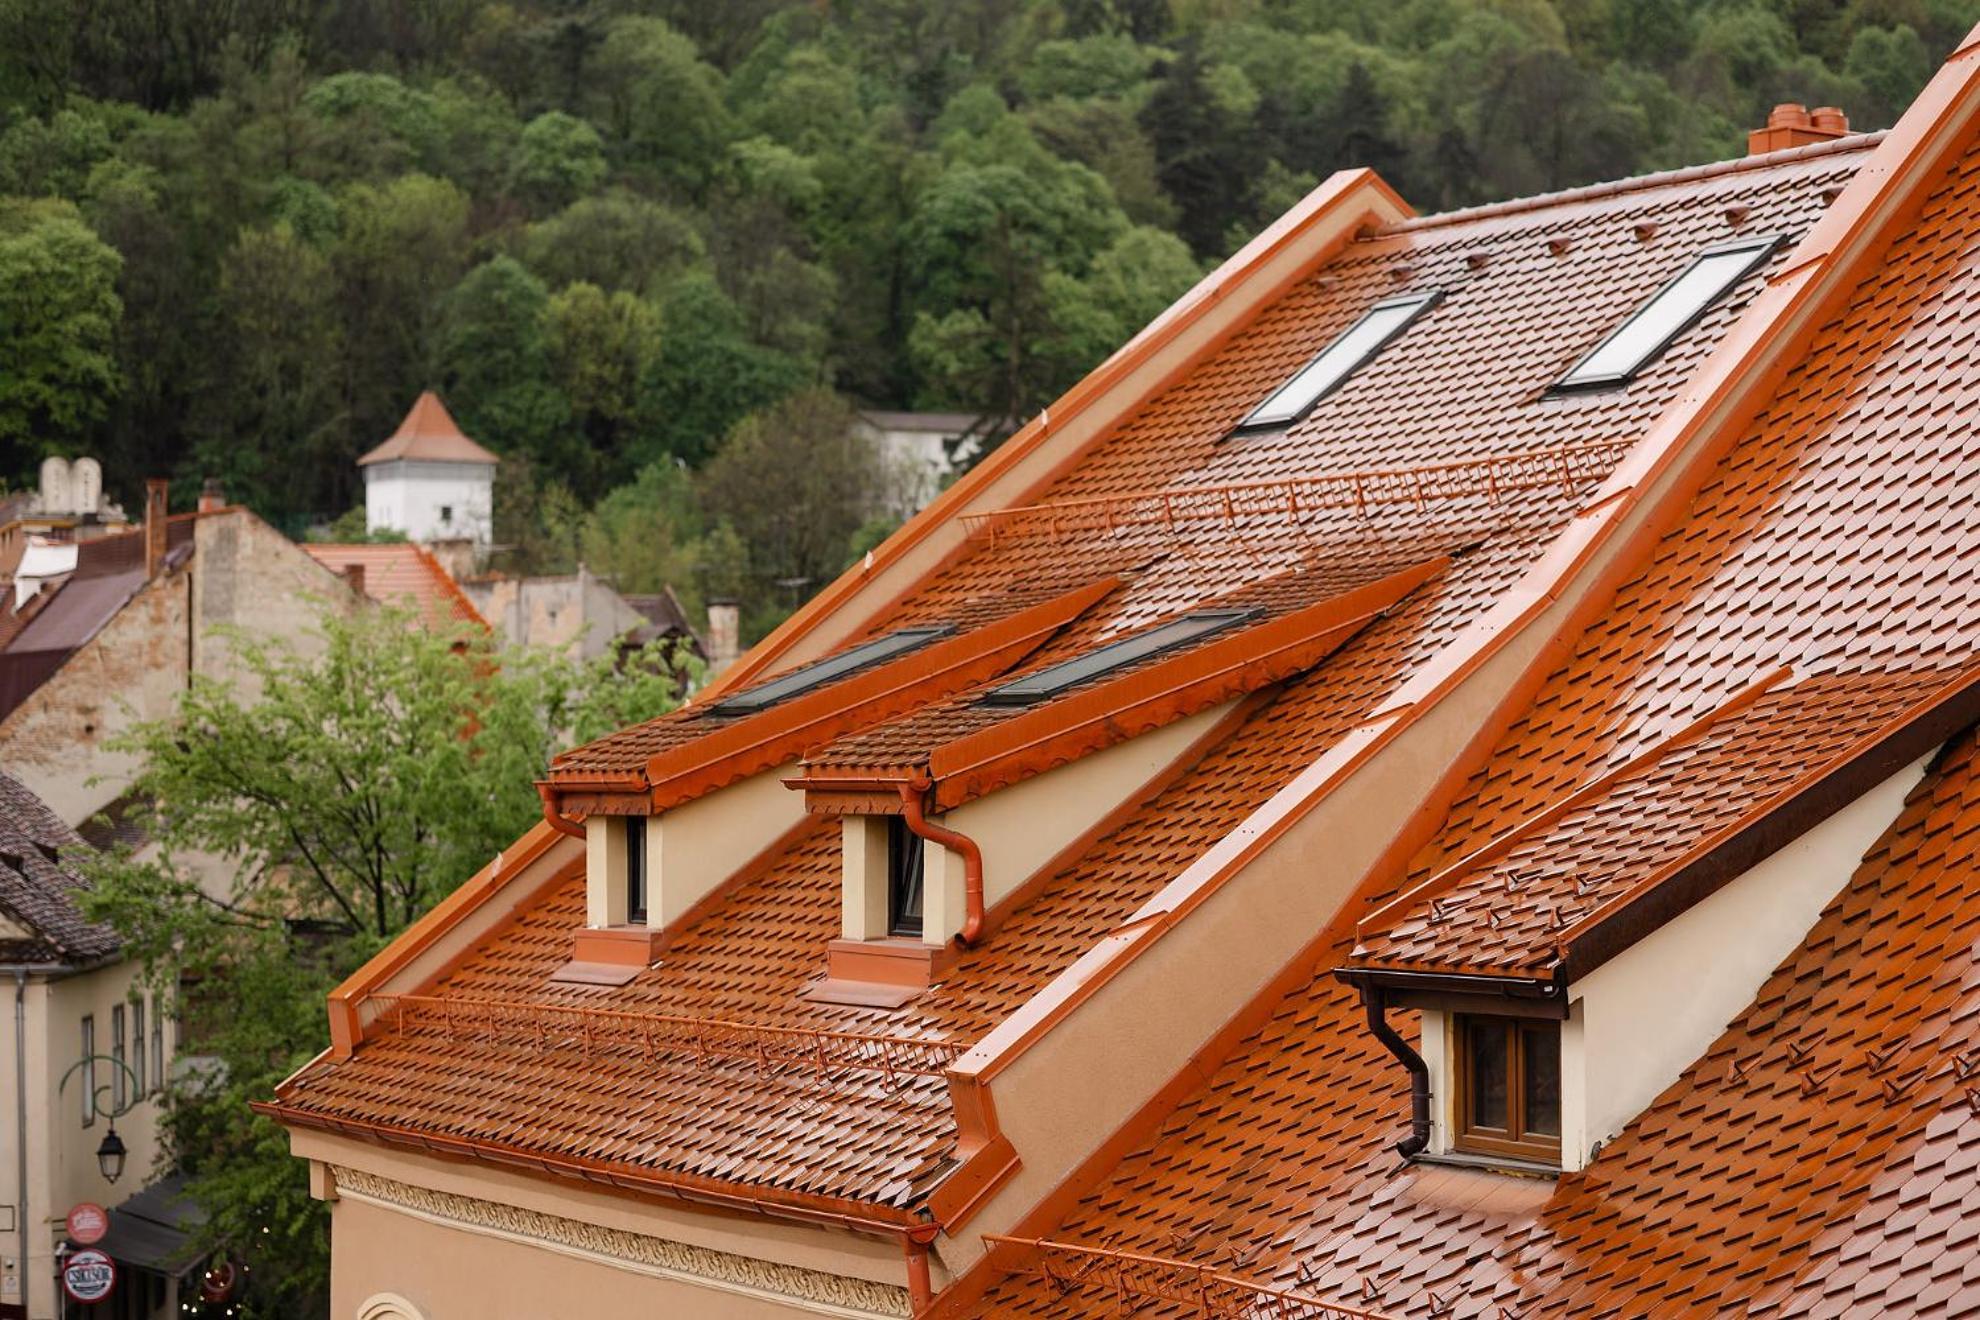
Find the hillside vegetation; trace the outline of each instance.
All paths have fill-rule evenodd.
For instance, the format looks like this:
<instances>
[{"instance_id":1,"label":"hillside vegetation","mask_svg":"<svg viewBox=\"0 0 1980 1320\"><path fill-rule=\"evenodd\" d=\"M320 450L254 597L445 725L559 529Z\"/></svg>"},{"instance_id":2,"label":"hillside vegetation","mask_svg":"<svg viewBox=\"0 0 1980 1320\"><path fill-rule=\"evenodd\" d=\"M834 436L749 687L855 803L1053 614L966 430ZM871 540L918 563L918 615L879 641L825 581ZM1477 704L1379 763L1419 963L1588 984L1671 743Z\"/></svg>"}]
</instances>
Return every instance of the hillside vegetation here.
<instances>
[{"instance_id":1,"label":"hillside vegetation","mask_svg":"<svg viewBox=\"0 0 1980 1320\"><path fill-rule=\"evenodd\" d=\"M837 395L875 406L962 409L989 419L1026 418L1330 170L1368 164L1424 211L1735 155L1776 100L1841 105L1861 128L1888 124L1980 12L1980 0L631 0L147 0L0 0L0 476L25 482L44 453L95 453L127 500L144 474L174 474L185 499L207 474L293 532L357 502L354 457L389 433L420 388L438 386L470 432L505 455L500 532L519 566L558 567L581 555L643 588L663 578L757 594L837 567L780 561L747 526L752 471L790 463L763 432L831 418ZM755 457L713 483L699 475L753 414ZM832 515L827 560L841 561L878 533L850 510Z\"/></svg>"}]
</instances>

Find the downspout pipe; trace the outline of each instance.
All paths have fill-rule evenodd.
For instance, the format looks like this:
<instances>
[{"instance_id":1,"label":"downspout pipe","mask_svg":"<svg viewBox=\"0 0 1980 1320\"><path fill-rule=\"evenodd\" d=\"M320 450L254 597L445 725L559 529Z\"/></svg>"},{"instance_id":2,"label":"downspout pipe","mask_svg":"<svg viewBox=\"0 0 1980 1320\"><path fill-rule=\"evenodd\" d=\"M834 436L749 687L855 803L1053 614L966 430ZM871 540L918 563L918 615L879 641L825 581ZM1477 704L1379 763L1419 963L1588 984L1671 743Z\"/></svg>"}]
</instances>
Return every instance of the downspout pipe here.
<instances>
[{"instance_id":1,"label":"downspout pipe","mask_svg":"<svg viewBox=\"0 0 1980 1320\"><path fill-rule=\"evenodd\" d=\"M28 1153L28 1111L25 989L27 984L27 971L23 966L14 969L15 989L15 1009L14 1013L16 1086L16 1134L18 1185L17 1195L18 1263L17 1268L23 1306L27 1304L31 1276L29 1264L30 1236Z\"/></svg>"},{"instance_id":2,"label":"downspout pipe","mask_svg":"<svg viewBox=\"0 0 1980 1320\"><path fill-rule=\"evenodd\" d=\"M587 831L582 823L574 821L562 814L551 783L540 781L536 783L543 806L544 820L559 832L571 837L582 839L586 838Z\"/></svg>"},{"instance_id":3,"label":"downspout pipe","mask_svg":"<svg viewBox=\"0 0 1980 1320\"><path fill-rule=\"evenodd\" d=\"M975 841L960 833L929 821L925 814L924 797L934 784L924 769L899 786L905 821L911 833L959 854L964 862L965 904L966 916L958 938L965 947L975 946L982 937L985 915L983 864L981 849Z\"/></svg>"},{"instance_id":4,"label":"downspout pipe","mask_svg":"<svg viewBox=\"0 0 1980 1320\"><path fill-rule=\"evenodd\" d=\"M935 1297L932 1281L929 1257L935 1229L914 1229L902 1235L906 1264L907 1287L909 1295L911 1316L923 1316L933 1305Z\"/></svg>"},{"instance_id":5,"label":"downspout pipe","mask_svg":"<svg viewBox=\"0 0 1980 1320\"><path fill-rule=\"evenodd\" d=\"M1410 1073L1411 1129L1409 1136L1396 1143L1395 1150L1407 1160L1421 1153L1429 1144L1431 1124L1429 1079L1427 1065L1419 1053L1391 1027L1386 1018L1387 1004L1383 989L1372 985L1363 985L1362 992L1369 1030Z\"/></svg>"}]
</instances>

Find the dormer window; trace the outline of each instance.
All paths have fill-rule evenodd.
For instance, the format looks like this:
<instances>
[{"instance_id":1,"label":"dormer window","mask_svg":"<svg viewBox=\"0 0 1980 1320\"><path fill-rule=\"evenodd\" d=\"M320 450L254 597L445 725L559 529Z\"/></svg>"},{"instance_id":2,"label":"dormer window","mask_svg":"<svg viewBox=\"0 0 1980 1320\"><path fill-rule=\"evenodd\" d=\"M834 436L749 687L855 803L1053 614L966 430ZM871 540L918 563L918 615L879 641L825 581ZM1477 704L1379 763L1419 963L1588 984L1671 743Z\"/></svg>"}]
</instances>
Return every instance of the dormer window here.
<instances>
[{"instance_id":1,"label":"dormer window","mask_svg":"<svg viewBox=\"0 0 1980 1320\"><path fill-rule=\"evenodd\" d=\"M1549 392L1560 393L1626 384L1664 353L1675 340L1703 317L1707 310L1764 261L1782 239L1777 234L1724 245L1703 252L1586 355Z\"/></svg>"},{"instance_id":2,"label":"dormer window","mask_svg":"<svg viewBox=\"0 0 1980 1320\"><path fill-rule=\"evenodd\" d=\"M645 925L647 918L646 817L624 817L618 823L624 834L624 882L626 905L626 924Z\"/></svg>"},{"instance_id":3,"label":"dormer window","mask_svg":"<svg viewBox=\"0 0 1980 1320\"><path fill-rule=\"evenodd\" d=\"M1236 426L1233 436L1282 429L1301 420L1327 395L1338 388L1439 299L1435 291L1397 296L1378 302L1282 386L1262 402Z\"/></svg>"},{"instance_id":4,"label":"dormer window","mask_svg":"<svg viewBox=\"0 0 1980 1320\"><path fill-rule=\"evenodd\" d=\"M442 505L439 509L439 517L442 524L451 524L453 520L453 506L449 505Z\"/></svg>"},{"instance_id":5,"label":"dormer window","mask_svg":"<svg viewBox=\"0 0 1980 1320\"><path fill-rule=\"evenodd\" d=\"M923 841L909 829L904 817L894 816L887 819L888 849L888 907L890 936L920 940L924 933L923 910L924 851Z\"/></svg>"},{"instance_id":6,"label":"dormer window","mask_svg":"<svg viewBox=\"0 0 1980 1320\"><path fill-rule=\"evenodd\" d=\"M1460 1153L1513 1158L1558 1165L1561 1152L1561 1033L1558 1021L1461 1013L1453 1016L1455 1080L1454 1149Z\"/></svg>"}]
</instances>

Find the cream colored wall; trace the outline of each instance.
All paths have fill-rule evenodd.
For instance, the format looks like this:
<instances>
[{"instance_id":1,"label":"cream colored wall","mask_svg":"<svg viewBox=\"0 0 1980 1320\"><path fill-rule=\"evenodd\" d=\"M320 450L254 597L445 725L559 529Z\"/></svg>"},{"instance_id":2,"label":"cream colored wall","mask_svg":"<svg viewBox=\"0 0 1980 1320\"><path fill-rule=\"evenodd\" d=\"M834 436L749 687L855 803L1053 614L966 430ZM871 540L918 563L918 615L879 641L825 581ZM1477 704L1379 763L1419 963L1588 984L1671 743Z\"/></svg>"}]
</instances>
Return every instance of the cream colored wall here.
<instances>
[{"instance_id":1,"label":"cream colored wall","mask_svg":"<svg viewBox=\"0 0 1980 1320\"><path fill-rule=\"evenodd\" d=\"M986 907L994 906L1171 764L1232 708L1227 702L978 798L934 819L974 840L982 850ZM966 915L963 856L929 841L924 846L924 937L929 944L943 945L961 930Z\"/></svg>"},{"instance_id":2,"label":"cream colored wall","mask_svg":"<svg viewBox=\"0 0 1980 1320\"><path fill-rule=\"evenodd\" d=\"M623 825L624 818L615 816L592 816L585 821L587 896L587 925L596 928L624 925L628 916L628 893L624 878L627 862L627 838Z\"/></svg>"},{"instance_id":3,"label":"cream colored wall","mask_svg":"<svg viewBox=\"0 0 1980 1320\"><path fill-rule=\"evenodd\" d=\"M292 1152L312 1162L313 1187L333 1200L333 1316L348 1316L374 1292L398 1292L427 1308L428 1320L505 1315L548 1317L567 1312L480 1310L519 1293L496 1284L528 1271L556 1268L559 1257L585 1266L571 1277L581 1299L627 1297L625 1310L600 1305L568 1315L730 1315L718 1306L741 1306L735 1316L822 1314L905 1314L905 1265L898 1239L714 1208L666 1197L614 1194L574 1180L528 1174L492 1165L433 1159L413 1152L292 1128ZM443 1221L442 1250L474 1265L472 1269L406 1271L406 1253L389 1229L374 1237L344 1226L357 1220L350 1207L366 1204L395 1223ZM657 1271L613 1243L613 1234L630 1234L732 1259L738 1270L703 1270L691 1263ZM833 1313L790 1281L808 1276L827 1297L866 1299L866 1306ZM576 1244L542 1228L544 1218L581 1227Z\"/></svg>"},{"instance_id":4,"label":"cream colored wall","mask_svg":"<svg viewBox=\"0 0 1980 1320\"><path fill-rule=\"evenodd\" d=\"M846 816L841 821L842 871L842 936L849 940L881 939L889 934L889 816ZM924 867L930 860L924 850Z\"/></svg>"},{"instance_id":5,"label":"cream colored wall","mask_svg":"<svg viewBox=\"0 0 1980 1320\"><path fill-rule=\"evenodd\" d=\"M650 819L648 839L648 925L658 928L678 920L687 910L797 824L804 817L804 794L787 789L781 781L798 773L794 764L759 774L703 796Z\"/></svg>"},{"instance_id":6,"label":"cream colored wall","mask_svg":"<svg viewBox=\"0 0 1980 1320\"><path fill-rule=\"evenodd\" d=\"M425 1320L592 1320L598 1317L677 1317L681 1320L784 1320L807 1315L862 1317L876 1312L805 1304L737 1286L671 1276L655 1267L615 1261L605 1256L562 1245L535 1244L521 1235L473 1231L438 1220L346 1196L333 1205L331 1224L334 1241L331 1320L359 1320L361 1306L381 1292L401 1296Z\"/></svg>"},{"instance_id":7,"label":"cream colored wall","mask_svg":"<svg viewBox=\"0 0 1980 1320\"><path fill-rule=\"evenodd\" d=\"M1925 757L1901 770L1733 881L1579 980L1569 990L1572 1016L1563 1031L1563 1164L1572 1170L1584 1166L1594 1144L1614 1137L1699 1058L1795 948L1898 814L1931 758Z\"/></svg>"},{"instance_id":8,"label":"cream colored wall","mask_svg":"<svg viewBox=\"0 0 1980 1320\"><path fill-rule=\"evenodd\" d=\"M158 1176L160 1099L154 1094L141 1098L115 1125L129 1152L124 1173L115 1185L102 1178L94 1151L109 1128L105 1117L83 1127L80 1070L59 1090L64 1073L82 1057L81 1020L85 1013L94 1014L98 1055L113 1056L112 1008L125 1005L127 1033L133 1024L128 1003L139 973L135 964L120 963L61 980L31 979L26 989L28 1080L28 1231L30 1250L26 1270L31 1320L48 1320L55 1316L54 1252L68 1208L85 1199L112 1208ZM0 1204L14 1204L19 1198L15 1123L16 1099L14 1019L11 1002L0 1007L0 1187ZM13 1259L18 1253L18 1233L0 1234L0 1257ZM176 1050L175 1025L168 1017L165 1035L166 1068ZM104 1062L97 1067L99 1088L113 1086L114 1067ZM147 1037L158 1006L156 995L146 997ZM115 1102L113 1093L101 1097L106 1108ZM147 1059L147 1089L155 1080ZM11 976L3 997L12 1001Z\"/></svg>"}]
</instances>

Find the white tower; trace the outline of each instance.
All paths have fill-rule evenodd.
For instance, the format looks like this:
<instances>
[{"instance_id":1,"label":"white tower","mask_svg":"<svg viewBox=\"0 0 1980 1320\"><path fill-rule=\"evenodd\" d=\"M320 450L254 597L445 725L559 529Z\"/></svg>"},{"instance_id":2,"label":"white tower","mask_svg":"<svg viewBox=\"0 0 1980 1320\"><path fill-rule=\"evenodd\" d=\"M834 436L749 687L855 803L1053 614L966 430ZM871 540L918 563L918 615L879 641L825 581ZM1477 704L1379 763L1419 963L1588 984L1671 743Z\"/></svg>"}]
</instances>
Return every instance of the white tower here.
<instances>
[{"instance_id":1,"label":"white tower","mask_svg":"<svg viewBox=\"0 0 1980 1320\"><path fill-rule=\"evenodd\" d=\"M367 532L396 529L418 543L467 542L482 550L492 539L492 488L498 457L465 435L434 392L423 392L392 437L359 459L365 482Z\"/></svg>"}]
</instances>

